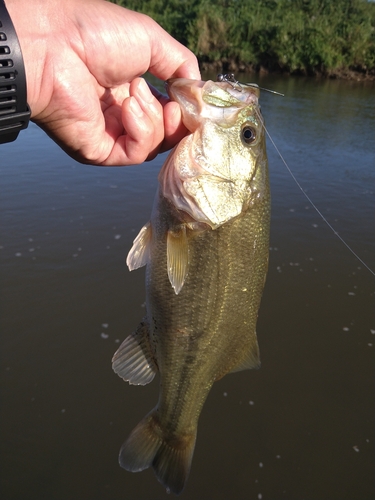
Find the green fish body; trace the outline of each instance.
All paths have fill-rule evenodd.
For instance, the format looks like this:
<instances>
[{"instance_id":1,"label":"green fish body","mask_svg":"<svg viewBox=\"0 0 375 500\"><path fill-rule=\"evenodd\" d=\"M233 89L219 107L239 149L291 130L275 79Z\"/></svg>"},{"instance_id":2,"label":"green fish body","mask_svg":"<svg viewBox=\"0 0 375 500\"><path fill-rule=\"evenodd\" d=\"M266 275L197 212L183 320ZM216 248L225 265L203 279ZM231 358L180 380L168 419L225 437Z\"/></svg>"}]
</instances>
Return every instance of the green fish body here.
<instances>
[{"instance_id":1,"label":"green fish body","mask_svg":"<svg viewBox=\"0 0 375 500\"><path fill-rule=\"evenodd\" d=\"M133 473L152 466L160 482L176 494L182 491L189 473L196 437L198 420L203 405L214 382L230 372L259 367L259 352L256 334L256 322L268 264L270 198L264 129L258 101L259 90L251 87L238 90L226 82L215 83L177 79L168 82L169 96L180 104L184 122L191 133L180 142L170 154L159 175L160 184L150 222L142 228L128 256L127 263L131 270L146 264L147 314L136 331L126 339L114 355L112 368L125 380L132 384L143 385L151 381L158 372L160 377L159 403L134 429L120 451L120 465Z\"/></svg>"}]
</instances>

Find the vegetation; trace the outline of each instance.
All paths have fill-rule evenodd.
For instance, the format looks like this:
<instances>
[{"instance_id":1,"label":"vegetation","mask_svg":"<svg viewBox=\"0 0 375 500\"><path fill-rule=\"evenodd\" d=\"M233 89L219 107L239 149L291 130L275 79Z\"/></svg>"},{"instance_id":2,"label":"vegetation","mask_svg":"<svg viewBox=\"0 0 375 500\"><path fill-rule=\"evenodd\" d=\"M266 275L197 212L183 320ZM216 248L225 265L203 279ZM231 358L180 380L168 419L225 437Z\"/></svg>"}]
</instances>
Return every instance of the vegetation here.
<instances>
[{"instance_id":1,"label":"vegetation","mask_svg":"<svg viewBox=\"0 0 375 500\"><path fill-rule=\"evenodd\" d=\"M369 75L375 75L375 4L366 0L115 0L120 4L131 9L150 15L167 31L195 53L203 66L213 64L226 70L261 69L294 73L334 75L351 71L359 72Z\"/></svg>"}]
</instances>

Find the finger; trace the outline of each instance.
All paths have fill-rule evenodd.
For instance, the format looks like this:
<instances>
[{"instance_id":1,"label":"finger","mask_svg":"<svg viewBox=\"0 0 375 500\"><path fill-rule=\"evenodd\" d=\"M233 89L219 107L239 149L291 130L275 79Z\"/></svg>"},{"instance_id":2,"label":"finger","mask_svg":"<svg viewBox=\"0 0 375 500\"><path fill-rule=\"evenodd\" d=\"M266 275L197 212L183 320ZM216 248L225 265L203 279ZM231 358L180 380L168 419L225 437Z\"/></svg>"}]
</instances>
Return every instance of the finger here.
<instances>
[{"instance_id":1,"label":"finger","mask_svg":"<svg viewBox=\"0 0 375 500\"><path fill-rule=\"evenodd\" d=\"M199 67L195 55L171 36L149 17L143 14L129 10L114 4L105 2L97 2L96 9L84 10L84 18L80 20L79 13L75 13L78 26L89 24L86 16L92 15L91 23L98 26L97 30L82 30L80 33L83 39L85 51L81 55L91 72L102 87L109 88L118 86L133 79L135 75L139 75L149 71L162 80L174 77L182 77L194 79L200 79ZM123 60L124 46L126 50L126 64L119 64L119 61ZM105 37L97 36L98 30L106 33Z\"/></svg>"},{"instance_id":2,"label":"finger","mask_svg":"<svg viewBox=\"0 0 375 500\"><path fill-rule=\"evenodd\" d=\"M182 122L182 118L181 109L178 103L171 101L165 105L164 110L164 133L165 137L163 142L160 148L160 152L166 151L170 149L176 145L181 139L187 135L188 131Z\"/></svg>"},{"instance_id":3,"label":"finger","mask_svg":"<svg viewBox=\"0 0 375 500\"><path fill-rule=\"evenodd\" d=\"M116 141L110 154L104 164L121 164L125 165L142 163L146 160L156 156L164 137L163 111L161 105L152 94L144 80L140 78L136 78L131 84L129 88L130 97L124 100L122 107L122 123L125 130L125 134L121 135Z\"/></svg>"},{"instance_id":4,"label":"finger","mask_svg":"<svg viewBox=\"0 0 375 500\"><path fill-rule=\"evenodd\" d=\"M151 59L149 65L149 71L155 76L163 80L175 77L194 79L201 79L198 62L196 57L188 48L181 44L165 31L150 18L147 18L145 22L151 25L147 31L150 37Z\"/></svg>"},{"instance_id":5,"label":"finger","mask_svg":"<svg viewBox=\"0 0 375 500\"><path fill-rule=\"evenodd\" d=\"M112 133L112 137L117 137L112 145L110 153L105 160L100 163L103 165L123 165L138 164L155 157L159 150L164 138L163 107L151 92L145 80L141 78L135 78L128 88L128 96L123 101L121 108L121 118L119 121L122 127L122 131L113 132L116 127L111 127Z\"/></svg>"},{"instance_id":6,"label":"finger","mask_svg":"<svg viewBox=\"0 0 375 500\"><path fill-rule=\"evenodd\" d=\"M156 155L164 138L164 131L163 108L160 102L154 96L146 82L143 78L137 78L130 84L130 94L136 98L138 103L145 115L149 120L151 122L153 133L149 135L148 140L149 155L147 159L150 159Z\"/></svg>"},{"instance_id":7,"label":"finger","mask_svg":"<svg viewBox=\"0 0 375 500\"><path fill-rule=\"evenodd\" d=\"M116 138L113 143L113 138L109 137L109 142L111 142L111 150L104 160L96 162L102 166L128 165L132 165L141 163L145 161L149 153L147 142L147 137L153 133L153 128L149 119L145 115L136 98L132 96L124 100L121 111L123 127L125 128L124 132Z\"/></svg>"},{"instance_id":8,"label":"finger","mask_svg":"<svg viewBox=\"0 0 375 500\"><path fill-rule=\"evenodd\" d=\"M150 153L150 137L153 141L154 128L153 124L140 105L136 97L132 96L124 102L122 113L122 119L126 134L124 138L124 152L128 160L128 164L138 164L144 162Z\"/></svg>"},{"instance_id":9,"label":"finger","mask_svg":"<svg viewBox=\"0 0 375 500\"><path fill-rule=\"evenodd\" d=\"M156 88L147 82L151 92L163 106L164 120L164 133L165 135L164 140L159 150L160 153L168 150L175 146L189 132L182 122L182 116L181 109L178 103L171 101L168 96L163 94Z\"/></svg>"}]
</instances>

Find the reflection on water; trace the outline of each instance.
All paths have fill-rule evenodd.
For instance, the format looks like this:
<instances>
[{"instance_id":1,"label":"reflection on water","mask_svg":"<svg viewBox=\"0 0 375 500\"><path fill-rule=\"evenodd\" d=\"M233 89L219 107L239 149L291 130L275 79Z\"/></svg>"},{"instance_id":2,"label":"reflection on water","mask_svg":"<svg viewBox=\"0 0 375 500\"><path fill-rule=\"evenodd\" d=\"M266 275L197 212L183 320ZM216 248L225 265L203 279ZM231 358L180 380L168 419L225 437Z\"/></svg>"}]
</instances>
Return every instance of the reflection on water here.
<instances>
[{"instance_id":1,"label":"reflection on water","mask_svg":"<svg viewBox=\"0 0 375 500\"><path fill-rule=\"evenodd\" d=\"M119 341L134 329L144 311L143 270L129 273L123 261L139 228L148 219L156 186L156 179L165 155L146 165L116 169L78 165L61 151L33 124L14 144L1 146L1 349L1 492L4 499L161 499L167 496L150 471L130 475L117 464L118 445L157 399L157 382L143 388L127 386L111 371L110 359ZM195 455L189 481L181 499L312 499L362 500L374 498L374 351L375 345L374 280L325 225L300 192L269 144L268 149L271 176L272 210L270 266L258 324L262 369L229 375L214 385L202 412ZM305 190L341 235L370 266L375 269L373 137L374 119L370 104L374 87L359 83L287 78L246 76L247 80L286 94L284 98L264 93L261 106L271 135Z\"/></svg>"}]
</instances>

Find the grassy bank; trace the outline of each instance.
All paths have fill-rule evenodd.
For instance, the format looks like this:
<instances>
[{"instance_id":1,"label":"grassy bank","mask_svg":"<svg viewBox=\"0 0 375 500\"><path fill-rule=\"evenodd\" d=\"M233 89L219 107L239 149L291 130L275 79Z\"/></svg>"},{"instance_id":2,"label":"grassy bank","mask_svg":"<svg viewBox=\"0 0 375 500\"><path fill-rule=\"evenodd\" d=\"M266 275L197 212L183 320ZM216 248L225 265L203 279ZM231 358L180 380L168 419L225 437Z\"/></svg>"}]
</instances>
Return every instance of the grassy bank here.
<instances>
[{"instance_id":1,"label":"grassy bank","mask_svg":"<svg viewBox=\"0 0 375 500\"><path fill-rule=\"evenodd\" d=\"M201 66L233 71L250 70L278 71L296 74L320 74L328 76L347 76L354 73L366 76L375 76L375 3L364 0L116 0L116 3L151 16L173 36L188 47L198 56Z\"/></svg>"}]
</instances>

